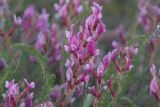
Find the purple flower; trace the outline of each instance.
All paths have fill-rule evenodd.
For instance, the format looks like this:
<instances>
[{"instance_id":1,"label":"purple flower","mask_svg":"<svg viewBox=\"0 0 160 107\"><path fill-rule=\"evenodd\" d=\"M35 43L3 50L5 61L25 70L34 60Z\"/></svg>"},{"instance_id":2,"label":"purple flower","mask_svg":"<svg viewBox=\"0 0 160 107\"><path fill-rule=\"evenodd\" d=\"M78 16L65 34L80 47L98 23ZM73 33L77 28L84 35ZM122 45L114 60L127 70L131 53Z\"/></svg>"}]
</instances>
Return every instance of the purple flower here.
<instances>
[{"instance_id":1,"label":"purple flower","mask_svg":"<svg viewBox=\"0 0 160 107\"><path fill-rule=\"evenodd\" d=\"M117 48L112 51L112 56L111 54L112 58L111 58L114 64L117 71L120 72L131 70L133 68L133 64L132 66L131 61L132 57L138 53L138 49L131 45L132 46L126 47L118 47L118 50ZM120 58L123 62L123 63L122 65L119 61ZM118 56L120 57L117 57Z\"/></svg>"},{"instance_id":2,"label":"purple flower","mask_svg":"<svg viewBox=\"0 0 160 107\"><path fill-rule=\"evenodd\" d=\"M58 13L58 15L62 18L60 19L65 20L67 17L68 12L67 9L67 4L63 4L66 2L64 0L60 0L59 4L56 3L54 6L54 8Z\"/></svg>"},{"instance_id":3,"label":"purple flower","mask_svg":"<svg viewBox=\"0 0 160 107\"><path fill-rule=\"evenodd\" d=\"M99 36L104 32L105 32L105 26L101 20L102 14L101 13L102 7L98 4L94 2L93 5L92 9L92 13L86 20L85 24L85 28L88 29L91 34L89 34L95 38L93 39L98 39Z\"/></svg>"},{"instance_id":4,"label":"purple flower","mask_svg":"<svg viewBox=\"0 0 160 107\"><path fill-rule=\"evenodd\" d=\"M45 11L47 10L43 9L41 14L39 16L37 22L37 29L40 31L45 31L48 27L48 22L49 14Z\"/></svg>"},{"instance_id":5,"label":"purple flower","mask_svg":"<svg viewBox=\"0 0 160 107\"><path fill-rule=\"evenodd\" d=\"M66 73L67 81L71 82L73 77L73 72L71 68L70 67L66 70L68 71Z\"/></svg>"},{"instance_id":6,"label":"purple flower","mask_svg":"<svg viewBox=\"0 0 160 107\"><path fill-rule=\"evenodd\" d=\"M32 5L30 5L25 11L23 17L26 17L24 18L29 17L33 17L35 14L35 7Z\"/></svg>"},{"instance_id":7,"label":"purple flower","mask_svg":"<svg viewBox=\"0 0 160 107\"><path fill-rule=\"evenodd\" d=\"M37 107L55 107L52 102L48 101L45 101L47 102L44 102Z\"/></svg>"},{"instance_id":8,"label":"purple flower","mask_svg":"<svg viewBox=\"0 0 160 107\"><path fill-rule=\"evenodd\" d=\"M73 67L73 66L75 62L74 63L74 59L71 55L70 59L67 59L65 66L68 67Z\"/></svg>"},{"instance_id":9,"label":"purple flower","mask_svg":"<svg viewBox=\"0 0 160 107\"><path fill-rule=\"evenodd\" d=\"M159 23L160 21L160 7L156 6L158 5L153 5L148 2L149 1L143 0L139 0L138 4L139 10L139 14L137 20L138 23L143 27L145 32L147 32L151 31L154 25L154 23Z\"/></svg>"},{"instance_id":10,"label":"purple flower","mask_svg":"<svg viewBox=\"0 0 160 107\"><path fill-rule=\"evenodd\" d=\"M12 81L8 82L10 81L6 81L5 86L8 90L8 95L10 96L14 96L14 97L18 95L19 93L19 89L18 84L15 84L13 79Z\"/></svg>"},{"instance_id":11,"label":"purple flower","mask_svg":"<svg viewBox=\"0 0 160 107\"><path fill-rule=\"evenodd\" d=\"M97 76L101 78L103 77L105 68L104 67L103 63L101 63L98 65L97 72Z\"/></svg>"},{"instance_id":12,"label":"purple flower","mask_svg":"<svg viewBox=\"0 0 160 107\"><path fill-rule=\"evenodd\" d=\"M26 98L25 97L25 101L24 104L25 102L25 107L32 107L33 106L33 102L32 102L34 94L33 92L29 94L28 94Z\"/></svg>"},{"instance_id":13,"label":"purple flower","mask_svg":"<svg viewBox=\"0 0 160 107\"><path fill-rule=\"evenodd\" d=\"M81 4L81 0L73 0L72 4L73 3L74 4L75 14L80 14L82 12L83 8L83 6Z\"/></svg>"},{"instance_id":14,"label":"purple flower","mask_svg":"<svg viewBox=\"0 0 160 107\"><path fill-rule=\"evenodd\" d=\"M13 80L9 82L10 81L6 81L5 88L6 86L7 90L5 94L3 94L3 99L4 105L6 105L8 107L16 107L17 104L17 106L19 105L21 107L25 107L23 106L27 107L31 107L33 103L32 102L33 97L33 93L29 93L30 89L34 88L35 86L34 82L28 83L28 82L25 78L26 88L25 86L22 92L19 92L19 88L18 84L15 83L14 80Z\"/></svg>"},{"instance_id":15,"label":"purple flower","mask_svg":"<svg viewBox=\"0 0 160 107\"><path fill-rule=\"evenodd\" d=\"M63 92L65 87L64 83L63 85L56 85L52 88L54 89L49 93L50 98L55 102L62 99L63 97Z\"/></svg>"},{"instance_id":16,"label":"purple flower","mask_svg":"<svg viewBox=\"0 0 160 107\"><path fill-rule=\"evenodd\" d=\"M33 89L35 87L35 83L33 82L29 83L26 78L25 80L24 78L24 82L25 82L28 89Z\"/></svg>"},{"instance_id":17,"label":"purple flower","mask_svg":"<svg viewBox=\"0 0 160 107\"><path fill-rule=\"evenodd\" d=\"M36 49L43 53L45 52L44 47L46 44L46 38L43 32L40 32L38 35L38 36L35 46Z\"/></svg>"},{"instance_id":18,"label":"purple flower","mask_svg":"<svg viewBox=\"0 0 160 107\"><path fill-rule=\"evenodd\" d=\"M35 14L35 9L33 5L30 5L25 11L21 20L22 20L21 24L22 22L22 27L24 32L28 32L31 28L32 26L33 28Z\"/></svg>"},{"instance_id":19,"label":"purple flower","mask_svg":"<svg viewBox=\"0 0 160 107\"><path fill-rule=\"evenodd\" d=\"M103 60L103 64L105 69L108 68L109 65L111 61L112 55L112 53L110 51L108 54L104 56Z\"/></svg>"},{"instance_id":20,"label":"purple flower","mask_svg":"<svg viewBox=\"0 0 160 107\"><path fill-rule=\"evenodd\" d=\"M92 56L96 53L95 52L96 47L95 49L96 44L95 41L89 41L89 43L87 45L87 53L90 53L88 54Z\"/></svg>"},{"instance_id":21,"label":"purple flower","mask_svg":"<svg viewBox=\"0 0 160 107\"><path fill-rule=\"evenodd\" d=\"M75 16L80 14L82 12L83 8L81 4L81 0L60 0L58 4L57 2L54 6L54 8L57 12L57 14L61 19L64 25L68 25L68 19L72 20Z\"/></svg>"},{"instance_id":22,"label":"purple flower","mask_svg":"<svg viewBox=\"0 0 160 107\"><path fill-rule=\"evenodd\" d=\"M94 96L98 98L99 96L97 91L95 87L96 86L91 86L93 87L88 87L88 88L87 92L92 94Z\"/></svg>"},{"instance_id":23,"label":"purple flower","mask_svg":"<svg viewBox=\"0 0 160 107\"><path fill-rule=\"evenodd\" d=\"M102 18L102 13L101 15L102 8L103 7L98 4L94 2L93 3L93 7L91 7L92 9L93 14L100 19Z\"/></svg>"},{"instance_id":24,"label":"purple flower","mask_svg":"<svg viewBox=\"0 0 160 107\"><path fill-rule=\"evenodd\" d=\"M159 89L159 88L156 77L156 68L154 64L153 64L151 68L150 67L150 71L152 75L152 80L150 84L150 92L153 93L157 93Z\"/></svg>"},{"instance_id":25,"label":"purple flower","mask_svg":"<svg viewBox=\"0 0 160 107\"><path fill-rule=\"evenodd\" d=\"M121 44L124 45L126 44L126 41L123 36L124 36L124 27L125 26L121 25L117 27L119 28L116 29L116 31L120 39Z\"/></svg>"}]
</instances>

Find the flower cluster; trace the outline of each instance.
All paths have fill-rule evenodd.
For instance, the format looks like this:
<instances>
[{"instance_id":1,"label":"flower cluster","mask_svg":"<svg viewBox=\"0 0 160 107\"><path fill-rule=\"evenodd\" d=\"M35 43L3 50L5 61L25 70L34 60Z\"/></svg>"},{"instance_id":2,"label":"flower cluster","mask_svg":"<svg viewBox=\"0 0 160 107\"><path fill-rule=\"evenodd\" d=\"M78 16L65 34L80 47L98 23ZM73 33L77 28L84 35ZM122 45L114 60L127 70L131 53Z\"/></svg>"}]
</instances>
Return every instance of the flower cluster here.
<instances>
[{"instance_id":1,"label":"flower cluster","mask_svg":"<svg viewBox=\"0 0 160 107\"><path fill-rule=\"evenodd\" d=\"M145 32L148 32L152 30L153 29L152 27L154 23L159 23L160 21L160 7L156 6L158 5L153 5L149 4L146 0L139 0L138 4L139 10L139 14L137 19L139 24L143 26Z\"/></svg>"},{"instance_id":2,"label":"flower cluster","mask_svg":"<svg viewBox=\"0 0 160 107\"><path fill-rule=\"evenodd\" d=\"M47 56L48 56L48 63L50 64L56 61L60 60L60 52L61 46L56 36L57 34L57 30L58 28L56 24L54 22L49 28L48 25L48 21L49 15L46 11L45 9L44 9L41 14L38 18L37 23L37 28L39 32L38 35L35 45L35 48L43 54Z\"/></svg>"},{"instance_id":3,"label":"flower cluster","mask_svg":"<svg viewBox=\"0 0 160 107\"><path fill-rule=\"evenodd\" d=\"M23 38L21 38L29 44L35 44L35 48L44 55L46 55L48 58L48 64L54 63L55 61L59 61L61 56L60 57L61 46L59 41L57 37L57 35L58 25L53 22L50 26L48 22L49 16L49 15L46 10L47 9L43 9L41 14L39 16L37 13L34 6L32 5L30 5L25 11L23 16L21 17L17 17L15 21L17 25L19 25L21 27L24 34ZM37 34L37 38L36 36Z\"/></svg>"},{"instance_id":4,"label":"flower cluster","mask_svg":"<svg viewBox=\"0 0 160 107\"><path fill-rule=\"evenodd\" d=\"M89 80L89 75L91 72L95 73L94 70L94 61L97 55L99 55L99 49L96 49L96 44L97 40L102 33L105 32L105 26L101 20L102 16L101 12L102 8L102 7L95 3L93 3L92 12L92 14L87 18L85 22L85 26L83 28L81 25L80 30L76 35L74 32L74 25L71 25L70 30L71 31L66 31L67 43L68 44L64 46L66 51L71 54L70 59L67 59L65 66L67 67L66 78L67 76L67 88L66 92L69 93L70 89L71 90L77 89L77 87L85 83ZM104 62L105 63L105 67L107 67L107 62L106 60L108 60L106 56L106 58ZM101 75L100 73L99 76ZM99 67L98 69L100 69Z\"/></svg>"},{"instance_id":5,"label":"flower cluster","mask_svg":"<svg viewBox=\"0 0 160 107\"><path fill-rule=\"evenodd\" d=\"M5 92L2 96L3 96L3 105L1 106L6 107L17 107L19 104L19 107L29 107L33 106L32 100L33 98L33 93L34 95L33 91L31 94L30 91L35 87L35 83L33 82L29 83L25 78L24 80L25 86L22 92L19 91L19 87L17 83L14 82L14 80L10 81L6 81L5 86L5 88L7 88L6 94Z\"/></svg>"},{"instance_id":6,"label":"flower cluster","mask_svg":"<svg viewBox=\"0 0 160 107\"><path fill-rule=\"evenodd\" d=\"M96 3L93 3L92 12L92 14L86 19L84 27L80 26L80 30L76 35L74 32L74 25L71 25L70 30L71 31L66 31L67 43L68 44L64 46L66 51L71 54L69 60L68 58L65 65L67 68L66 76L67 78L67 85L66 94L70 93L70 89L75 91L76 87L77 87L86 83L91 79L90 75L95 78L97 85L95 86L88 87L87 92L92 94L98 100L101 96L105 87L103 79L103 76L110 63L113 62L115 66L117 72L120 72L127 71L133 68L133 65L131 64L131 60L134 55L137 54L138 49L133 46L129 46L129 47L126 46L124 38L122 36L122 30L117 31L119 35L120 38L123 39L124 44L122 47L116 42L113 43L115 49L104 56L102 62L100 62L96 70L95 65L96 67L95 60L96 58L99 54L99 49L96 49L96 43L98 39L103 32L105 32L105 26L101 20L102 16L101 12L102 8L101 6ZM112 81L108 79L107 84L108 87L114 97L114 93L112 87Z\"/></svg>"},{"instance_id":7,"label":"flower cluster","mask_svg":"<svg viewBox=\"0 0 160 107\"><path fill-rule=\"evenodd\" d=\"M68 25L68 18L70 20L75 16L81 13L83 8L80 0L60 0L58 4L57 2L54 6L55 11L56 10L58 15L61 19L64 25Z\"/></svg>"}]
</instances>

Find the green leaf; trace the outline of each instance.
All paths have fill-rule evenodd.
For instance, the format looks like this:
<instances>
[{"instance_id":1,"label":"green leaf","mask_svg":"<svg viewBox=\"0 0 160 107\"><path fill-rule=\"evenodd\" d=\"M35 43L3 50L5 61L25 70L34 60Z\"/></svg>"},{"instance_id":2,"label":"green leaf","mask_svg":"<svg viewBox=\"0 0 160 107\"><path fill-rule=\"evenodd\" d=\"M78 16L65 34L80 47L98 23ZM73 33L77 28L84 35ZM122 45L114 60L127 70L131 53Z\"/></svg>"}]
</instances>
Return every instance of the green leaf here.
<instances>
[{"instance_id":1,"label":"green leaf","mask_svg":"<svg viewBox=\"0 0 160 107\"><path fill-rule=\"evenodd\" d=\"M23 44L18 44L20 43L16 44L13 45L14 49L18 49L26 53L32 54L32 55L36 57L37 61L38 64L41 70L40 70L43 76L42 75L44 82L44 87L42 88L43 92L42 90L43 93L41 93L41 97L38 98L41 100L42 100L47 97L48 93L50 90L53 84L53 80L55 80L55 76L53 73L52 75L48 73L45 69L45 64L46 66L45 61L45 56L42 56L40 52L39 52L34 48L30 46Z\"/></svg>"},{"instance_id":2,"label":"green leaf","mask_svg":"<svg viewBox=\"0 0 160 107\"><path fill-rule=\"evenodd\" d=\"M83 107L91 107L92 102L93 100L93 96L90 94L89 93L86 97Z\"/></svg>"},{"instance_id":3,"label":"green leaf","mask_svg":"<svg viewBox=\"0 0 160 107\"><path fill-rule=\"evenodd\" d=\"M45 75L45 60L43 56L36 50L32 47L24 44L22 44L16 43L18 44L14 44L13 47L13 48L22 50L23 52L27 52L33 55L37 58L37 62L41 69L42 74Z\"/></svg>"},{"instance_id":4,"label":"green leaf","mask_svg":"<svg viewBox=\"0 0 160 107\"><path fill-rule=\"evenodd\" d=\"M131 100L127 97L121 97L120 100L127 102L129 105L129 107L136 107L136 104L132 102L134 101Z\"/></svg>"}]
</instances>

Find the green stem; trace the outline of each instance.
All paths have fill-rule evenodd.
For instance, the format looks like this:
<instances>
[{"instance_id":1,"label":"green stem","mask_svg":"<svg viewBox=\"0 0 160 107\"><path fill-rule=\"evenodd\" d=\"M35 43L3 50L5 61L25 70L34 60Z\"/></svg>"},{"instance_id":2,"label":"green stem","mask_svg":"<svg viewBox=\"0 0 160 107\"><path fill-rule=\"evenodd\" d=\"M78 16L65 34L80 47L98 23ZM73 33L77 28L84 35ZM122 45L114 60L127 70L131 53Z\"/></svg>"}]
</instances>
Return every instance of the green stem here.
<instances>
[{"instance_id":1,"label":"green stem","mask_svg":"<svg viewBox=\"0 0 160 107\"><path fill-rule=\"evenodd\" d=\"M9 54L10 54L11 58L16 66L17 62L15 55L14 57L14 54L13 49L9 41L9 39L7 35L3 37L3 40L5 45L7 49Z\"/></svg>"},{"instance_id":2,"label":"green stem","mask_svg":"<svg viewBox=\"0 0 160 107\"><path fill-rule=\"evenodd\" d=\"M120 80L120 76L121 76L119 72L118 75L117 75L119 80L118 83L118 88L116 94L117 95L113 98L112 107L116 107L119 95L120 95L122 88L121 81Z\"/></svg>"}]
</instances>

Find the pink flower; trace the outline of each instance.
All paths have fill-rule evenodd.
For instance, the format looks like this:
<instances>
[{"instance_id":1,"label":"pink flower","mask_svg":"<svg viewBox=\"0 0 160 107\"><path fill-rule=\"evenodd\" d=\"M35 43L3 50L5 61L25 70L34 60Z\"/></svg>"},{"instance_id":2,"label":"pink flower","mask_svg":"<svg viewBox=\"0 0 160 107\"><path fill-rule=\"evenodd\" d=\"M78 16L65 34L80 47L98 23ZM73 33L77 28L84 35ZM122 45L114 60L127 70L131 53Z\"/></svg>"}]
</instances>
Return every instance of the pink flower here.
<instances>
[{"instance_id":1,"label":"pink flower","mask_svg":"<svg viewBox=\"0 0 160 107\"><path fill-rule=\"evenodd\" d=\"M52 102L48 101L45 101L47 102L44 102L37 107L55 107Z\"/></svg>"},{"instance_id":2,"label":"pink flower","mask_svg":"<svg viewBox=\"0 0 160 107\"><path fill-rule=\"evenodd\" d=\"M150 83L150 92L154 94L155 94L159 91L159 87L157 81L155 77L153 77L152 81Z\"/></svg>"},{"instance_id":3,"label":"pink flower","mask_svg":"<svg viewBox=\"0 0 160 107\"><path fill-rule=\"evenodd\" d=\"M87 92L92 94L94 96L98 98L99 96L99 95L95 87L96 86L91 86L93 87L88 87L88 88Z\"/></svg>"},{"instance_id":4,"label":"pink flower","mask_svg":"<svg viewBox=\"0 0 160 107\"><path fill-rule=\"evenodd\" d=\"M64 97L63 94L63 93L65 86L64 84L60 85L56 85L52 88L54 89L49 93L50 98L55 102L60 100Z\"/></svg>"},{"instance_id":5,"label":"pink flower","mask_svg":"<svg viewBox=\"0 0 160 107\"><path fill-rule=\"evenodd\" d=\"M34 94L33 91L32 93L28 94L26 98L25 99L25 103L24 101L25 107L32 107L33 106L33 102L32 102ZM22 105L22 107L23 107L23 106Z\"/></svg>"},{"instance_id":6,"label":"pink flower","mask_svg":"<svg viewBox=\"0 0 160 107\"><path fill-rule=\"evenodd\" d=\"M78 15L82 12L83 8L81 4L81 0L60 0L58 4L57 2L54 6L54 8L57 12L57 14L61 19L64 24L64 25L68 25L68 17L71 21L74 16Z\"/></svg>"},{"instance_id":7,"label":"pink flower","mask_svg":"<svg viewBox=\"0 0 160 107\"><path fill-rule=\"evenodd\" d=\"M44 47L46 44L46 38L43 32L39 32L37 40L35 44L35 48L41 52L44 53L45 49L44 51Z\"/></svg>"},{"instance_id":8,"label":"pink flower","mask_svg":"<svg viewBox=\"0 0 160 107\"><path fill-rule=\"evenodd\" d=\"M98 4L94 2L93 3L93 7L91 7L92 9L93 14L94 14L96 18L97 16L100 20L102 17L102 13L101 15L102 8L103 7Z\"/></svg>"},{"instance_id":9,"label":"pink flower","mask_svg":"<svg viewBox=\"0 0 160 107\"><path fill-rule=\"evenodd\" d=\"M74 33L73 31L74 25L71 25L70 30L71 28L71 32L67 31L66 30L66 35L68 43L68 45L65 45L65 50L68 51L76 51L77 50L79 46L79 42L78 38Z\"/></svg>"},{"instance_id":10,"label":"pink flower","mask_svg":"<svg viewBox=\"0 0 160 107\"><path fill-rule=\"evenodd\" d=\"M89 34L95 38L93 39L98 39L99 36L104 32L105 32L105 26L101 20L102 14L101 13L102 7L98 4L94 2L93 5L92 9L92 13L86 20L85 24L85 28L88 29L91 34Z\"/></svg>"},{"instance_id":11,"label":"pink flower","mask_svg":"<svg viewBox=\"0 0 160 107\"><path fill-rule=\"evenodd\" d=\"M122 25L121 25L117 27L116 31L120 40L121 44L124 45L126 44L126 40L124 38L124 32L125 34L124 30L124 26Z\"/></svg>"},{"instance_id":12,"label":"pink flower","mask_svg":"<svg viewBox=\"0 0 160 107\"><path fill-rule=\"evenodd\" d=\"M83 6L81 4L81 0L73 0L72 3L74 4L75 14L80 14L82 12L83 8Z\"/></svg>"},{"instance_id":13,"label":"pink flower","mask_svg":"<svg viewBox=\"0 0 160 107\"><path fill-rule=\"evenodd\" d=\"M71 55L70 59L67 59L65 66L68 67L72 67L74 64L75 63L73 57Z\"/></svg>"},{"instance_id":14,"label":"pink flower","mask_svg":"<svg viewBox=\"0 0 160 107\"><path fill-rule=\"evenodd\" d=\"M33 5L30 5L25 11L22 18L21 19L19 18L18 20L22 20L21 25L22 23L22 27L24 32L28 32L33 26L35 22L34 23L35 12L36 14L35 9ZM18 22L19 21L17 21L17 22Z\"/></svg>"},{"instance_id":15,"label":"pink flower","mask_svg":"<svg viewBox=\"0 0 160 107\"><path fill-rule=\"evenodd\" d=\"M152 79L150 83L150 93L154 95L158 101L160 101L159 90L159 85L157 81L156 72L156 68L154 64L153 64L151 68L150 67L150 71L152 75Z\"/></svg>"},{"instance_id":16,"label":"pink flower","mask_svg":"<svg viewBox=\"0 0 160 107\"><path fill-rule=\"evenodd\" d=\"M69 67L67 70L66 75L68 83L69 82L71 82L73 77L73 72L71 68Z\"/></svg>"},{"instance_id":17,"label":"pink flower","mask_svg":"<svg viewBox=\"0 0 160 107\"><path fill-rule=\"evenodd\" d=\"M153 93L157 93L159 91L159 87L157 82L156 73L156 69L154 63L150 69L150 71L152 75L152 80L150 84L150 92Z\"/></svg>"},{"instance_id":18,"label":"pink flower","mask_svg":"<svg viewBox=\"0 0 160 107\"><path fill-rule=\"evenodd\" d=\"M24 82L25 82L28 89L33 89L35 87L35 83L33 82L29 83L26 78L25 80L24 78Z\"/></svg>"},{"instance_id":19,"label":"pink flower","mask_svg":"<svg viewBox=\"0 0 160 107\"><path fill-rule=\"evenodd\" d=\"M8 82L10 81L6 81L5 86L8 90L8 95L11 96L17 96L19 93L19 89L18 84L15 84L13 79L12 81Z\"/></svg>"},{"instance_id":20,"label":"pink flower","mask_svg":"<svg viewBox=\"0 0 160 107\"><path fill-rule=\"evenodd\" d=\"M35 14L35 7L32 5L30 5L25 11L23 16L24 18L29 17L33 17Z\"/></svg>"},{"instance_id":21,"label":"pink flower","mask_svg":"<svg viewBox=\"0 0 160 107\"><path fill-rule=\"evenodd\" d=\"M95 48L96 44L95 41L90 41L87 45L87 54L88 52L91 56L95 54Z\"/></svg>"},{"instance_id":22,"label":"pink flower","mask_svg":"<svg viewBox=\"0 0 160 107\"><path fill-rule=\"evenodd\" d=\"M108 54L104 56L103 60L103 64L105 69L108 68L109 65L111 61L112 55L112 53L110 51Z\"/></svg>"},{"instance_id":23,"label":"pink flower","mask_svg":"<svg viewBox=\"0 0 160 107\"><path fill-rule=\"evenodd\" d=\"M23 17L33 17L35 14L35 9L33 5L30 5L25 11Z\"/></svg>"},{"instance_id":24,"label":"pink flower","mask_svg":"<svg viewBox=\"0 0 160 107\"><path fill-rule=\"evenodd\" d=\"M111 58L114 64L117 71L119 72L126 71L130 70L134 67L131 62L132 57L138 53L138 49L131 45L132 46L126 47L118 47L118 50L117 48L112 51L112 56L111 54L112 58ZM122 65L119 61L120 58L123 62L123 63ZM117 57L118 56L120 57Z\"/></svg>"},{"instance_id":25,"label":"pink flower","mask_svg":"<svg viewBox=\"0 0 160 107\"><path fill-rule=\"evenodd\" d=\"M47 10L43 9L41 15L39 15L37 22L37 28L39 31L43 31L47 29L48 25L48 21L49 15L46 11Z\"/></svg>"},{"instance_id":26,"label":"pink flower","mask_svg":"<svg viewBox=\"0 0 160 107\"><path fill-rule=\"evenodd\" d=\"M103 63L101 63L98 65L97 72L97 76L101 78L103 77L105 68L104 67Z\"/></svg>"},{"instance_id":27,"label":"pink flower","mask_svg":"<svg viewBox=\"0 0 160 107\"><path fill-rule=\"evenodd\" d=\"M29 83L25 78L24 80L26 84L26 88L25 86L21 93L20 94L18 84L14 83L14 80L10 81L11 82L7 81L6 80L5 88L6 86L7 90L5 94L3 94L3 98L4 104L5 105L8 107L15 107L17 106L22 107L26 106L27 107L31 107L33 103L32 102L33 97L33 93L28 93L31 91L29 90L35 87L35 86L34 82Z\"/></svg>"},{"instance_id":28,"label":"pink flower","mask_svg":"<svg viewBox=\"0 0 160 107\"><path fill-rule=\"evenodd\" d=\"M57 12L58 10L58 14L62 19L66 19L67 17L67 12L68 14L67 9L67 3L66 5L64 0L60 0L59 4L56 3L54 6L54 8Z\"/></svg>"}]
</instances>

